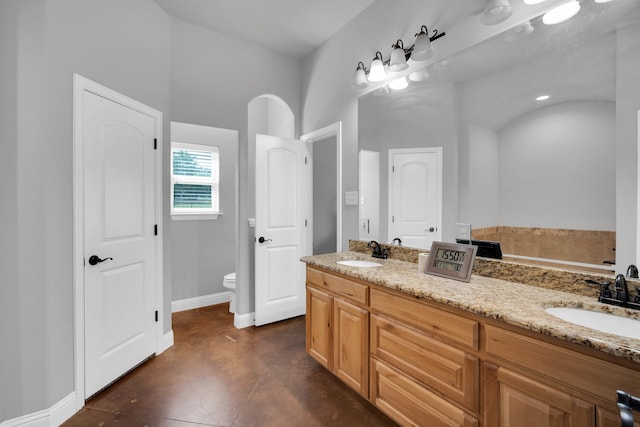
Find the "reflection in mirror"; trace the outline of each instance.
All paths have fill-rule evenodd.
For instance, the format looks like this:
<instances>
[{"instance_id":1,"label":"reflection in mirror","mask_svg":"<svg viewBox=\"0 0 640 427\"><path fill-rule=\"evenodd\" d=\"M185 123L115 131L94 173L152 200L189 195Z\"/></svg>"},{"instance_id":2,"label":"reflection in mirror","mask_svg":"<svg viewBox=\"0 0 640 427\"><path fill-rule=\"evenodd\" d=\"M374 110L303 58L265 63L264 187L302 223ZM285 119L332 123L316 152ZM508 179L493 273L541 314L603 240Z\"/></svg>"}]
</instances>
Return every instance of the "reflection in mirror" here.
<instances>
[{"instance_id":1,"label":"reflection in mirror","mask_svg":"<svg viewBox=\"0 0 640 427\"><path fill-rule=\"evenodd\" d=\"M389 150L401 148L442 147L443 151L443 241L456 241L456 223L471 223L473 239L499 240L506 258L544 262L556 260L577 269L611 269L604 261L615 261L616 216L615 212L616 71L623 67L618 54L625 40L616 28L630 16L639 17L639 3L618 1L604 4L588 3L576 18L556 26L546 26L536 19L428 67L428 78L401 91L382 88L359 98L358 114L361 157L360 182L360 240L373 240L370 224L379 224L375 236L379 241L391 243L395 235L389 235ZM373 165L362 157L376 157L379 170L376 177ZM378 191L377 207L369 204L371 191Z\"/></svg>"}]
</instances>

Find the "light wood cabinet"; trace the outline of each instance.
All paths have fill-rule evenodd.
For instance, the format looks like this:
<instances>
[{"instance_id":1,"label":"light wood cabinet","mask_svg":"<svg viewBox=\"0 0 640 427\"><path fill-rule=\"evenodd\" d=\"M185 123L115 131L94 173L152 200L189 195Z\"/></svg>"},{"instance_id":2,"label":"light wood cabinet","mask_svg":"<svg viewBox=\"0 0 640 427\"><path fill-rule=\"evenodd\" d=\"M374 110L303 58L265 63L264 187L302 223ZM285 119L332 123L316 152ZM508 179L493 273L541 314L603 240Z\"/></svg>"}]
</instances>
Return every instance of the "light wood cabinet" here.
<instances>
[{"instance_id":1,"label":"light wood cabinet","mask_svg":"<svg viewBox=\"0 0 640 427\"><path fill-rule=\"evenodd\" d=\"M369 312L354 303L367 301L368 287L357 283L349 283L343 278L313 270L310 278L307 273L307 294L306 341L307 353L332 372L345 383L366 398L368 398L369 357L368 318ZM341 288L340 283L347 286ZM346 299L351 297L352 303Z\"/></svg>"},{"instance_id":2,"label":"light wood cabinet","mask_svg":"<svg viewBox=\"0 0 640 427\"><path fill-rule=\"evenodd\" d=\"M478 425L478 421L464 411L405 375L400 371L391 367L382 361L372 359L371 401L400 425L405 426L443 427L462 426L469 427Z\"/></svg>"},{"instance_id":3,"label":"light wood cabinet","mask_svg":"<svg viewBox=\"0 0 640 427\"><path fill-rule=\"evenodd\" d=\"M323 366L329 370L333 370L333 322L333 297L326 293L311 288L307 288L307 304L306 327L306 351Z\"/></svg>"},{"instance_id":4,"label":"light wood cabinet","mask_svg":"<svg viewBox=\"0 0 640 427\"><path fill-rule=\"evenodd\" d=\"M362 395L368 397L368 366L369 362L368 351L368 311L336 297L334 301L334 326L335 334L333 342L334 354L334 373L347 384Z\"/></svg>"},{"instance_id":5,"label":"light wood cabinet","mask_svg":"<svg viewBox=\"0 0 640 427\"><path fill-rule=\"evenodd\" d=\"M640 369L631 363L617 361L614 357L602 356L594 351L506 325L500 322L420 299L376 285L323 270L307 267L307 352L330 371L401 425L414 426L479 426L483 427L558 426L619 427L620 419L615 403L617 388L640 396Z\"/></svg>"},{"instance_id":6,"label":"light wood cabinet","mask_svg":"<svg viewBox=\"0 0 640 427\"><path fill-rule=\"evenodd\" d=\"M370 323L371 331L371 355L387 364L395 367L420 382L441 393L447 397L473 411L479 411L478 393L479 375L479 359L461 350L441 342L420 331L409 327L381 316L372 314Z\"/></svg>"},{"instance_id":7,"label":"light wood cabinet","mask_svg":"<svg viewBox=\"0 0 640 427\"><path fill-rule=\"evenodd\" d=\"M528 426L549 427L595 426L595 406L549 386L541 383L532 378L513 372L506 368L488 363L485 366L485 424L489 426L512 427Z\"/></svg>"}]
</instances>

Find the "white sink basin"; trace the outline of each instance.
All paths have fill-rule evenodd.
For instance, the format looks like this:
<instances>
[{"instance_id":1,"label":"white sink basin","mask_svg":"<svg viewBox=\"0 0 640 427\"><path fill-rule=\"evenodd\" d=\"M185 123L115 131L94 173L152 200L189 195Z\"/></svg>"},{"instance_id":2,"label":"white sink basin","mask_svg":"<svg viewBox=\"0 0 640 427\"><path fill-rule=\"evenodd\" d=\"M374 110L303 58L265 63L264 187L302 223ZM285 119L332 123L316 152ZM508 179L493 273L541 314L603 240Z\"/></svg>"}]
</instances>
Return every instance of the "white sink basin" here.
<instances>
[{"instance_id":1,"label":"white sink basin","mask_svg":"<svg viewBox=\"0 0 640 427\"><path fill-rule=\"evenodd\" d=\"M340 260L342 261L337 261L337 263L343 265L353 267L363 267L367 268L376 267L380 267L383 265L381 264L364 260Z\"/></svg>"},{"instance_id":2,"label":"white sink basin","mask_svg":"<svg viewBox=\"0 0 640 427\"><path fill-rule=\"evenodd\" d=\"M582 309L566 307L545 308L546 312L565 321L603 332L631 338L640 339L640 320L628 318L606 313L598 312Z\"/></svg>"}]
</instances>

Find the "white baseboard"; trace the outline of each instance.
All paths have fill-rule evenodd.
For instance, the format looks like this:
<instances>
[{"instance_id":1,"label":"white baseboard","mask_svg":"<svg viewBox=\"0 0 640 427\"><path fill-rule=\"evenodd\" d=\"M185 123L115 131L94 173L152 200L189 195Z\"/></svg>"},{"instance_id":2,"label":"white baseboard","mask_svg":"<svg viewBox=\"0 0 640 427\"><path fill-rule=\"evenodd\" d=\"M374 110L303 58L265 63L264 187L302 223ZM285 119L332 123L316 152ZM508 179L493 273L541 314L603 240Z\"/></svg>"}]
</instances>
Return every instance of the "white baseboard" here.
<instances>
[{"instance_id":1,"label":"white baseboard","mask_svg":"<svg viewBox=\"0 0 640 427\"><path fill-rule=\"evenodd\" d=\"M0 427L58 427L76 413L81 408L76 408L76 393L72 392L50 408L9 420L0 423Z\"/></svg>"},{"instance_id":2,"label":"white baseboard","mask_svg":"<svg viewBox=\"0 0 640 427\"><path fill-rule=\"evenodd\" d=\"M230 291L224 291L222 292L196 297L173 301L171 302L172 309L172 313L188 310L219 304L230 301Z\"/></svg>"},{"instance_id":3,"label":"white baseboard","mask_svg":"<svg viewBox=\"0 0 640 427\"><path fill-rule=\"evenodd\" d=\"M239 314L235 312L234 319L234 326L238 329L242 329L248 327L255 326L255 313Z\"/></svg>"},{"instance_id":4,"label":"white baseboard","mask_svg":"<svg viewBox=\"0 0 640 427\"><path fill-rule=\"evenodd\" d=\"M174 335L173 330L170 330L170 331L164 334L162 340L160 351L156 354L158 355L162 353L166 350L174 345Z\"/></svg>"}]
</instances>

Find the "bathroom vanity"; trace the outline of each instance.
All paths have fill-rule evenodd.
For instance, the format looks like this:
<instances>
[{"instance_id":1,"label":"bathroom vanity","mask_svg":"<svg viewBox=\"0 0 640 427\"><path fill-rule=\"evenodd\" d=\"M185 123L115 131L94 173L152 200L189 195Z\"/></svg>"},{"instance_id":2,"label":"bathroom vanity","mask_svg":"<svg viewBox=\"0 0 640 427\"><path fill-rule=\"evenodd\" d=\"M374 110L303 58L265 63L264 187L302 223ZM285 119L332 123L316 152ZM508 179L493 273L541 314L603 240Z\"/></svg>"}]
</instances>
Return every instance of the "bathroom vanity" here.
<instances>
[{"instance_id":1,"label":"bathroom vanity","mask_svg":"<svg viewBox=\"0 0 640 427\"><path fill-rule=\"evenodd\" d=\"M600 304L593 297L474 275L468 283L419 273L415 263L390 259L377 261L381 267L361 267L338 264L341 259L374 261L363 253L344 252L304 257L307 267L307 352L345 383L401 425L450 426L620 426L620 418L615 402L618 388L640 396L640 340L596 330L558 319L544 309L551 307L570 307L608 312L640 320L640 313Z\"/></svg>"}]
</instances>

